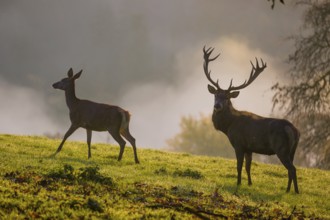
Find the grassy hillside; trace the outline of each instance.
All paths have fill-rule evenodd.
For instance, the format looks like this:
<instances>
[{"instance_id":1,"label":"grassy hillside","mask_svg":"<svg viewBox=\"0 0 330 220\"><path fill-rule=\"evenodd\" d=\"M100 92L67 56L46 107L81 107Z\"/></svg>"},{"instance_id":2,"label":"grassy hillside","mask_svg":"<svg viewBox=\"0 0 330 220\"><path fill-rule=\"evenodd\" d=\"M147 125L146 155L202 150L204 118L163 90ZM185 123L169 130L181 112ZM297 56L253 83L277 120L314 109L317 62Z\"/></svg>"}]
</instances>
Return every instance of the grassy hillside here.
<instances>
[{"instance_id":1,"label":"grassy hillside","mask_svg":"<svg viewBox=\"0 0 330 220\"><path fill-rule=\"evenodd\" d=\"M160 151L144 149L138 149L138 153L141 164L135 165L131 148L127 147L124 154L123 161L117 162L119 147L102 144L95 144L92 148L92 158L87 160L87 143L75 142L67 142L60 153L54 158L49 156L55 152L60 141L39 137L0 135L0 219L46 218L53 219L205 219L232 218L258 219L266 218L283 219L287 218L300 219L304 218L325 219L330 219L330 172L314 169L297 168L297 173L301 194L297 195L293 192L285 193L287 181L287 173L284 167L280 166L252 163L252 186L248 186L245 172L243 173L242 186L236 191L236 161L212 157L193 156L188 154L169 153Z\"/></svg>"}]
</instances>

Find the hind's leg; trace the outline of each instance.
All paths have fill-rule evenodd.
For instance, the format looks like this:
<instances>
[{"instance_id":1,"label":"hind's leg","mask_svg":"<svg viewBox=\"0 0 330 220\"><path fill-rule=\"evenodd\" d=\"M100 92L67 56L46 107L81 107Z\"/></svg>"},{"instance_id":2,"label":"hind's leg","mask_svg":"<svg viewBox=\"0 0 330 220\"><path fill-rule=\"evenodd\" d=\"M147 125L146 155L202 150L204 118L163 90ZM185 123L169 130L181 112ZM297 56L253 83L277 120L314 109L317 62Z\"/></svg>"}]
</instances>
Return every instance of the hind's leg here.
<instances>
[{"instance_id":1,"label":"hind's leg","mask_svg":"<svg viewBox=\"0 0 330 220\"><path fill-rule=\"evenodd\" d=\"M64 137L57 150L53 155L54 156L61 151L62 148L67 138L79 128L73 125L72 124L66 133L65 133Z\"/></svg>"},{"instance_id":2,"label":"hind's leg","mask_svg":"<svg viewBox=\"0 0 330 220\"><path fill-rule=\"evenodd\" d=\"M119 131L118 129L110 129L108 130L111 135L116 141L120 146L120 152L118 157L118 161L120 161L121 160L123 155L126 142L125 143L124 139L120 136Z\"/></svg>"},{"instance_id":3,"label":"hind's leg","mask_svg":"<svg viewBox=\"0 0 330 220\"><path fill-rule=\"evenodd\" d=\"M128 126L127 128L121 131L121 133L125 138L127 140L131 143L134 153L134 155L135 163L139 163L139 160L138 159L136 145L135 138L130 134Z\"/></svg>"}]
</instances>

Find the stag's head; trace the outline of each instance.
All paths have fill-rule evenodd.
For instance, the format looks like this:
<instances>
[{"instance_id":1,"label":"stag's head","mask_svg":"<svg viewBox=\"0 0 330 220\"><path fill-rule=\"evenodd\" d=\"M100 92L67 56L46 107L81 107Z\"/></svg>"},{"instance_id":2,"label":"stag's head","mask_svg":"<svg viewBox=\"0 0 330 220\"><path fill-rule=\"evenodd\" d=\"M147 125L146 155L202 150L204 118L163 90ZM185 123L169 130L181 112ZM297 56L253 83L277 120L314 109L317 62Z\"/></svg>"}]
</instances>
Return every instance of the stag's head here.
<instances>
[{"instance_id":1,"label":"stag's head","mask_svg":"<svg viewBox=\"0 0 330 220\"><path fill-rule=\"evenodd\" d=\"M66 78L64 78L57 82L52 85L54 87L52 88L63 90L65 91L66 90L74 85L74 81L79 78L82 72L82 70L75 74L73 74L73 72L72 68L70 68L67 74L68 77Z\"/></svg>"},{"instance_id":2,"label":"stag's head","mask_svg":"<svg viewBox=\"0 0 330 220\"><path fill-rule=\"evenodd\" d=\"M219 81L217 79L216 83L211 77L211 72L208 68L209 61L210 62L216 60L219 56L221 54L219 54L212 58L210 58L211 53L213 52L214 48L209 48L207 49L203 48L204 58L204 72L207 78L211 84L208 84L208 89L210 93L214 95L215 99L214 106L214 111L219 112L217 111L221 111L226 108L230 105L230 99L232 98L236 98L239 94L239 90L240 90L246 87L252 83L266 67L266 62L265 64L261 58L261 66L259 66L259 62L256 58L256 65L254 65L251 61L252 68L249 79L239 86L233 86L232 83L232 79L228 88L229 89L221 89L219 85Z\"/></svg>"}]
</instances>

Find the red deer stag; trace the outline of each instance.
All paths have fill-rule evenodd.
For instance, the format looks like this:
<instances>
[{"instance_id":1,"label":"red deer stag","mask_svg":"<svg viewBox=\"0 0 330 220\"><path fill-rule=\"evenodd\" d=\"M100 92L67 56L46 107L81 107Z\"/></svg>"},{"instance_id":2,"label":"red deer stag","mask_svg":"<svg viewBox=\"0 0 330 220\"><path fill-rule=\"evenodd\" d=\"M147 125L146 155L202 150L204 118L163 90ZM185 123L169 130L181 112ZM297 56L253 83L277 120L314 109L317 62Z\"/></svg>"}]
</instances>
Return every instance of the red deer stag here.
<instances>
[{"instance_id":1,"label":"red deer stag","mask_svg":"<svg viewBox=\"0 0 330 220\"><path fill-rule=\"evenodd\" d=\"M139 163L134 137L129 133L129 126L130 116L129 112L117 106L97 103L87 100L78 99L75 94L75 80L79 78L82 72L82 70L74 75L71 67L68 73L68 77L61 80L53 84L53 88L63 90L65 91L66 103L69 109L70 113L71 126L68 130L54 155L54 156L61 151L64 143L69 136L80 127L85 128L87 132L88 158L91 158L91 143L92 131L108 131L120 146L120 151L118 161L122 159L126 142L121 136L121 135L130 142L133 148L135 163Z\"/></svg>"},{"instance_id":2,"label":"red deer stag","mask_svg":"<svg viewBox=\"0 0 330 220\"><path fill-rule=\"evenodd\" d=\"M261 67L257 59L255 66L251 61L252 67L249 79L239 86L233 86L231 81L227 90L221 89L218 82L211 79L211 72L208 68L209 62L214 61L220 54L212 58L209 57L215 48L204 49L203 47L204 59L204 72L208 80L213 85L208 85L209 92L214 95L215 99L212 119L215 129L222 131L229 139L235 151L237 162L237 185L241 185L241 175L244 158L245 156L245 167L248 177L248 185L252 184L250 172L252 157L252 153L268 155L272 155L276 154L282 163L288 171L288 179L287 192L290 191L292 180L293 180L295 192L299 193L296 173L296 169L293 163L295 151L299 140L299 131L289 122L283 119L267 118L248 112L236 110L229 99L236 98L239 94L239 90L243 89L252 83L266 67L266 63L261 59Z\"/></svg>"}]
</instances>

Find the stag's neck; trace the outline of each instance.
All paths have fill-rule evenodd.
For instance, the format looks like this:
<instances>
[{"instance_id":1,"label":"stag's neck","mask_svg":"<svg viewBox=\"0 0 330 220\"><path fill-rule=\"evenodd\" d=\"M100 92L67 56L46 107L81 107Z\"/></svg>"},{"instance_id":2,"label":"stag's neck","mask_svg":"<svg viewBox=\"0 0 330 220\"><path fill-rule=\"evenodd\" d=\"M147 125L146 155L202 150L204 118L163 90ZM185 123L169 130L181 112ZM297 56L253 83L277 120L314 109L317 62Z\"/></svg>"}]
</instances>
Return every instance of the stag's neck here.
<instances>
[{"instance_id":1,"label":"stag's neck","mask_svg":"<svg viewBox=\"0 0 330 220\"><path fill-rule=\"evenodd\" d=\"M226 108L220 111L218 111L214 110L213 113L212 118L213 124L216 129L221 131L226 134L227 134L228 131L230 127L234 121L240 114L240 112L233 107L231 103Z\"/></svg>"},{"instance_id":2,"label":"stag's neck","mask_svg":"<svg viewBox=\"0 0 330 220\"><path fill-rule=\"evenodd\" d=\"M75 91L75 87L74 85L72 86L66 90L65 91L66 103L68 107L71 110L69 111L74 111L74 110L76 107L79 100L76 96Z\"/></svg>"}]
</instances>

